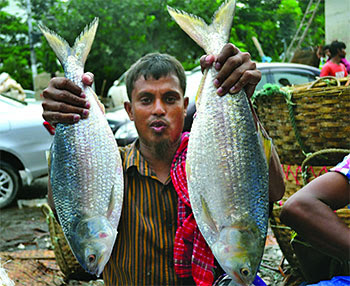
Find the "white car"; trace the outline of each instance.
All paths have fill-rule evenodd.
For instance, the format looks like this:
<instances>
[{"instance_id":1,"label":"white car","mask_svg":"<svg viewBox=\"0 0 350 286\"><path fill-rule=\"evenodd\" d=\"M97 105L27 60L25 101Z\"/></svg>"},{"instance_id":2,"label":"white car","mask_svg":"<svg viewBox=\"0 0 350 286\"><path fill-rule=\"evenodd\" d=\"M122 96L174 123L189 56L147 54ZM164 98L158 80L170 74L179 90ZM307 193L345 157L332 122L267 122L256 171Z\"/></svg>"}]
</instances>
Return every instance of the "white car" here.
<instances>
[{"instance_id":1,"label":"white car","mask_svg":"<svg viewBox=\"0 0 350 286\"><path fill-rule=\"evenodd\" d=\"M18 192L23 185L29 185L37 178L47 175L48 171L46 153L49 149L53 139L54 130L42 117L42 107L40 102L31 103L18 101L12 98L0 94L0 208L7 206L15 199Z\"/></svg>"}]
</instances>

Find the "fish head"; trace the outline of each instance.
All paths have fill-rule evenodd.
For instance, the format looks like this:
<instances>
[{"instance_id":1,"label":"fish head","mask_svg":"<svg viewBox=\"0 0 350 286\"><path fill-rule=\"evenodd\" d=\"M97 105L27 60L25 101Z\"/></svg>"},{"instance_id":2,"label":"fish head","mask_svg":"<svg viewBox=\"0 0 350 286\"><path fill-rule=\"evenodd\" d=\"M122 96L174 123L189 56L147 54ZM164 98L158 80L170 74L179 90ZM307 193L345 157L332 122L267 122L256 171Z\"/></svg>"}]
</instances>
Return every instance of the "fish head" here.
<instances>
[{"instance_id":1,"label":"fish head","mask_svg":"<svg viewBox=\"0 0 350 286\"><path fill-rule=\"evenodd\" d=\"M108 261L110 257L113 248L117 233L116 228L115 230L105 216L97 216L80 220L76 225L73 231L71 246L74 254L81 265L86 271L99 277Z\"/></svg>"},{"instance_id":2,"label":"fish head","mask_svg":"<svg viewBox=\"0 0 350 286\"><path fill-rule=\"evenodd\" d=\"M217 260L226 273L230 276L237 285L251 285L255 278L258 268L260 262L260 258L255 257L259 250L259 247L257 243L256 232L246 227L238 226L231 226L229 227L223 227L220 232L218 240L211 246L212 251Z\"/></svg>"}]
</instances>

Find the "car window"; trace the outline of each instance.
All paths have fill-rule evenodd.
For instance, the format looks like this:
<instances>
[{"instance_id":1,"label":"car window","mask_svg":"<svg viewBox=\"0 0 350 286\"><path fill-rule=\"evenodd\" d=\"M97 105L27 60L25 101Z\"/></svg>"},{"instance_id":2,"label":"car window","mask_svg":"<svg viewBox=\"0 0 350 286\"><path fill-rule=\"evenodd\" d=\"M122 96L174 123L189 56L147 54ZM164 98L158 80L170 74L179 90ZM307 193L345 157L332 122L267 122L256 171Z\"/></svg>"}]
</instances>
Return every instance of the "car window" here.
<instances>
[{"instance_id":1,"label":"car window","mask_svg":"<svg viewBox=\"0 0 350 286\"><path fill-rule=\"evenodd\" d=\"M266 72L262 71L261 79L257 86L256 85L256 89L255 90L257 91L262 89L265 84L269 82L268 80L268 76Z\"/></svg>"},{"instance_id":2,"label":"car window","mask_svg":"<svg viewBox=\"0 0 350 286\"><path fill-rule=\"evenodd\" d=\"M314 76L310 74L293 71L283 72L285 71L272 71L275 83L280 85L281 86L291 85L302 84L315 80L315 76Z\"/></svg>"}]
</instances>

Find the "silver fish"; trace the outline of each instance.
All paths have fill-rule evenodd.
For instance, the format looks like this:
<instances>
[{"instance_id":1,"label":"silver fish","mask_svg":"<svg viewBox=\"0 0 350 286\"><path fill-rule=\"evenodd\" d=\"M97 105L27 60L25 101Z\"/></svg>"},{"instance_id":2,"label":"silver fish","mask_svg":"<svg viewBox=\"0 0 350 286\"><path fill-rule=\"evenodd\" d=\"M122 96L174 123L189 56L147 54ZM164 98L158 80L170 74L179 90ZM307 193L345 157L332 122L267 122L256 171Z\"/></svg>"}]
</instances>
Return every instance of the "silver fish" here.
<instances>
[{"instance_id":1,"label":"silver fish","mask_svg":"<svg viewBox=\"0 0 350 286\"><path fill-rule=\"evenodd\" d=\"M200 230L220 265L233 280L230 285L251 285L255 278L263 253L267 231L268 219L268 166L261 138L256 130L252 114L246 94L243 90L236 94L219 97L213 82L217 74L215 68L211 68L204 74L197 96L197 113L192 126L188 147L186 166L189 196L194 216ZM188 35L209 54L218 54L227 42L230 33L235 7L235 1L226 1L215 14L211 25L207 25L201 18L168 7L169 13Z\"/></svg>"},{"instance_id":2,"label":"silver fish","mask_svg":"<svg viewBox=\"0 0 350 286\"><path fill-rule=\"evenodd\" d=\"M87 27L76 40L72 49L65 40L44 26L39 26L63 66L66 77L82 88L91 106L89 117L74 124L57 124L56 131L50 154L50 181L55 205L62 229L74 255L85 270L92 274L100 275L109 259L117 234L117 229L120 217L123 199L123 175L122 162L116 141L104 115L97 102L97 96L90 87L84 86L81 80L84 70L84 65L92 45L98 24L98 20L97 18Z\"/></svg>"}]
</instances>

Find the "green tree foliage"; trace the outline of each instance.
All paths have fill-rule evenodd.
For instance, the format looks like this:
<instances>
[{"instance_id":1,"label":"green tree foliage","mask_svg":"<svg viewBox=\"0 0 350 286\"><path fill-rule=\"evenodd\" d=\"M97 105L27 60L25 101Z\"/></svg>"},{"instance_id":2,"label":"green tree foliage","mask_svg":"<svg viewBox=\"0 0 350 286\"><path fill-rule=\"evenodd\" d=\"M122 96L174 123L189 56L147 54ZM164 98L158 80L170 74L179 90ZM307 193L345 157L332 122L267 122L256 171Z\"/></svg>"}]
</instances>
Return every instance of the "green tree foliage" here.
<instances>
[{"instance_id":1,"label":"green tree foliage","mask_svg":"<svg viewBox=\"0 0 350 286\"><path fill-rule=\"evenodd\" d=\"M96 17L99 17L100 21L95 41L86 64L85 69L94 73L97 93L101 94L101 87L106 83L104 94L113 81L126 71L130 65L143 55L150 52L165 52L173 55L181 61L186 69L190 69L199 64L199 57L204 53L178 26L171 18L167 11L167 5L202 17L207 23L211 23L211 18L216 9L222 4L223 0L151 0L147 1L133 0L31 0L32 4L34 39L39 32L37 24L42 23L59 34L71 44L84 27ZM251 37L257 36L266 55L272 57L274 61L279 61L285 45L288 45L306 8L308 1L284 0L239 0L237 4L230 40L242 50L250 52L254 60L261 61L260 57ZM0 16L0 36L2 40L0 44L0 69L8 72L25 87L31 87L29 47L28 43L26 22L1 11ZM61 69L57 63L56 57L42 36L39 42L35 46L38 63L38 71L45 71L53 73ZM310 28L306 41L306 45L317 45L321 43L324 37L324 12L322 4L315 19L315 29ZM17 0L25 8L26 0Z\"/></svg>"},{"instance_id":2,"label":"green tree foliage","mask_svg":"<svg viewBox=\"0 0 350 286\"><path fill-rule=\"evenodd\" d=\"M17 17L7 13L1 9L8 5L8 1L2 1L0 4L0 73L6 72L12 76L13 78L17 80L21 79L22 85L26 87L31 87L31 80L32 82L30 64L30 53L27 35L28 35L28 28L26 24L19 21Z\"/></svg>"}]
</instances>

